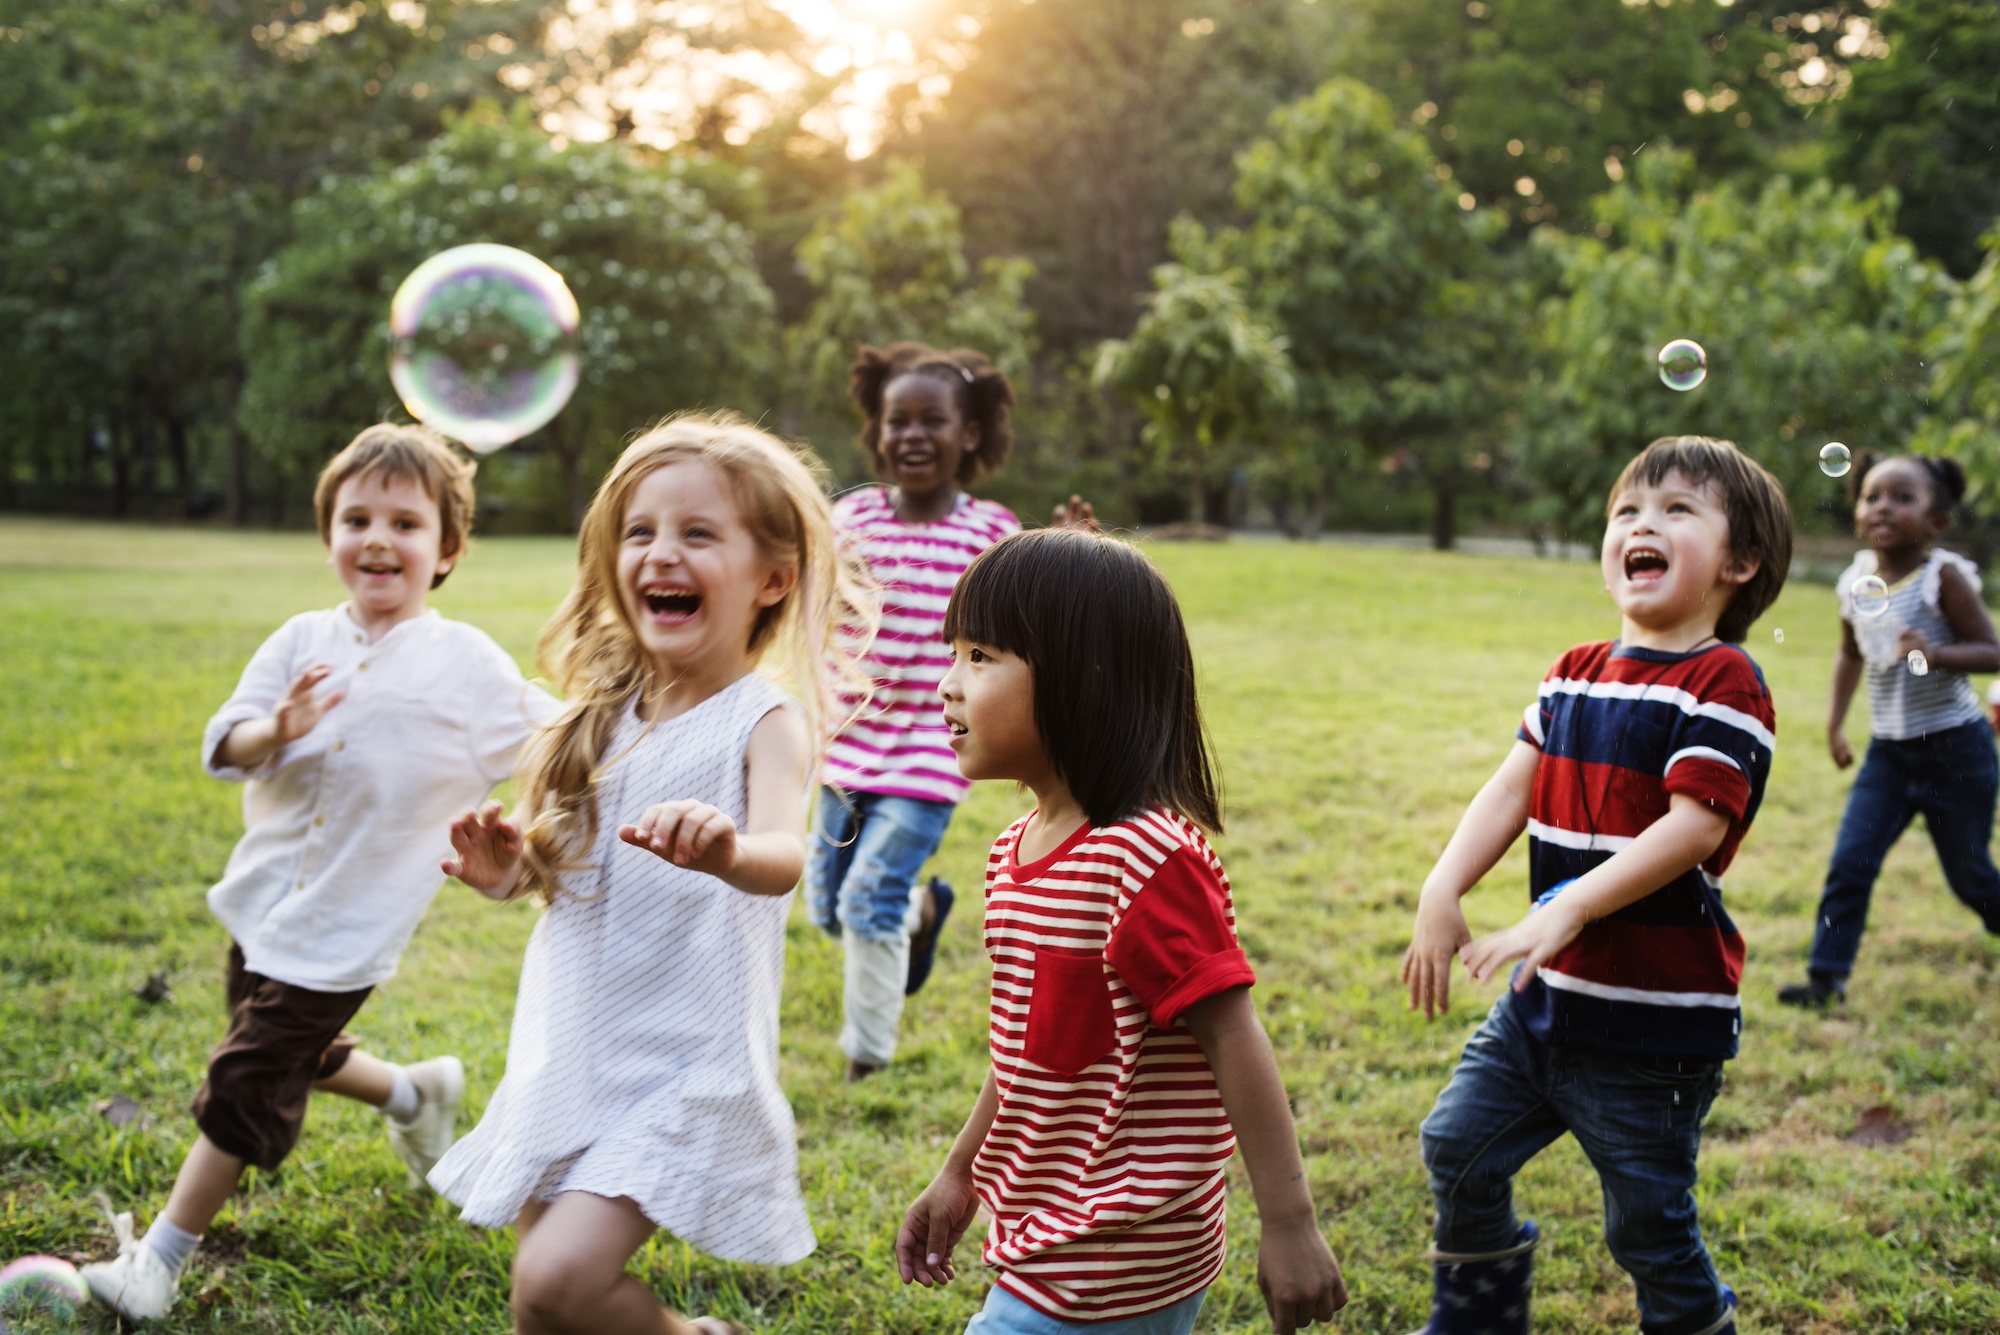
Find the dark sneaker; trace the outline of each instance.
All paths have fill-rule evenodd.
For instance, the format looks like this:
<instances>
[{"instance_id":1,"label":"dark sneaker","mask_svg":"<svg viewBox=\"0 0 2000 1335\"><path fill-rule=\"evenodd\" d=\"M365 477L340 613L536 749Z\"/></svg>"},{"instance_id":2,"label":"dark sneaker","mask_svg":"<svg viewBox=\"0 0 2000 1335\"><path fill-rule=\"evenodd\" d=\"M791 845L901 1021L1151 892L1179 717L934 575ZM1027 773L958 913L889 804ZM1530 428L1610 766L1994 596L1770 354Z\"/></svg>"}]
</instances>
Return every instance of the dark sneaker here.
<instances>
[{"instance_id":1,"label":"dark sneaker","mask_svg":"<svg viewBox=\"0 0 2000 1335\"><path fill-rule=\"evenodd\" d=\"M1809 1009L1823 1009L1832 1004L1844 1002L1846 980L1815 972L1810 974L1807 982L1785 986L1778 991L1778 999L1782 1004Z\"/></svg>"},{"instance_id":2,"label":"dark sneaker","mask_svg":"<svg viewBox=\"0 0 2000 1335\"><path fill-rule=\"evenodd\" d=\"M930 976L935 960L937 942L951 911L955 897L952 887L940 878L933 876L925 890L929 902L923 925L912 935L905 995L913 995L920 990Z\"/></svg>"}]
</instances>

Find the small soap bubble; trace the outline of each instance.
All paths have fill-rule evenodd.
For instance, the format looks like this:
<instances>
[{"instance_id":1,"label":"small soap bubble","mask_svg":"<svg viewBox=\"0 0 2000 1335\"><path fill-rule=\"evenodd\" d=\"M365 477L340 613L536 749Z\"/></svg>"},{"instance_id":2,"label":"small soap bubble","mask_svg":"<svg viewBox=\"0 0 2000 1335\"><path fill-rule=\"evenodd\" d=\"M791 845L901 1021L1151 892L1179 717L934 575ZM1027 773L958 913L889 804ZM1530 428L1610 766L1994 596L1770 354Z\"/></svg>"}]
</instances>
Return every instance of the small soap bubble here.
<instances>
[{"instance_id":1,"label":"small soap bubble","mask_svg":"<svg viewBox=\"0 0 2000 1335\"><path fill-rule=\"evenodd\" d=\"M0 1312L13 1317L36 1313L65 1320L72 1318L89 1297L88 1287L73 1265L59 1258L32 1254L13 1261L0 1270Z\"/></svg>"},{"instance_id":2,"label":"small soap bubble","mask_svg":"<svg viewBox=\"0 0 2000 1335\"><path fill-rule=\"evenodd\" d=\"M1679 391L1689 391L1703 383L1707 373L1706 353L1699 344L1690 339L1676 339L1663 346L1657 356L1660 378L1669 388Z\"/></svg>"},{"instance_id":3,"label":"small soap bubble","mask_svg":"<svg viewBox=\"0 0 2000 1335\"><path fill-rule=\"evenodd\" d=\"M1776 628L1774 631L1774 641L1778 644L1783 644L1785 636L1782 628Z\"/></svg>"},{"instance_id":4,"label":"small soap bubble","mask_svg":"<svg viewBox=\"0 0 2000 1335\"><path fill-rule=\"evenodd\" d=\"M1921 650L1911 650L1907 656L1906 662L1908 669L1912 675L1920 677L1927 675L1930 669L1927 658Z\"/></svg>"},{"instance_id":5,"label":"small soap bubble","mask_svg":"<svg viewBox=\"0 0 2000 1335\"><path fill-rule=\"evenodd\" d=\"M1855 580L1850 589L1850 600L1853 613L1859 617L1873 619L1881 616L1889 609L1889 587L1879 576L1865 575Z\"/></svg>"},{"instance_id":6,"label":"small soap bubble","mask_svg":"<svg viewBox=\"0 0 2000 1335\"><path fill-rule=\"evenodd\" d=\"M1832 442L1823 446L1819 452L1819 467L1825 475L1836 478L1844 476L1851 470L1851 454L1847 446L1838 442Z\"/></svg>"},{"instance_id":7,"label":"small soap bubble","mask_svg":"<svg viewBox=\"0 0 2000 1335\"><path fill-rule=\"evenodd\" d=\"M547 424L566 403L580 380L579 307L560 274L538 258L508 246L484 243L456 247L429 258L406 278L391 301L391 381L411 415L479 453L493 452Z\"/></svg>"}]
</instances>

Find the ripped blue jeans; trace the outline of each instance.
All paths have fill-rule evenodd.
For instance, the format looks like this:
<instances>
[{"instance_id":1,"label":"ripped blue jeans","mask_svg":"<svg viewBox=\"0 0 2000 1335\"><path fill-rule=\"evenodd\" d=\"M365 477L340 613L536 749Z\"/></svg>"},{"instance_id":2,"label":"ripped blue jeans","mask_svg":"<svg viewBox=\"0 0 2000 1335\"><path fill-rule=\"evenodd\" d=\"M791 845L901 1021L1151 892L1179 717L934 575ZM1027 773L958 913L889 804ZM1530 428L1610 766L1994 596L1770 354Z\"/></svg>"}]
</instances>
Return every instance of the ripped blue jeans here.
<instances>
[{"instance_id":1,"label":"ripped blue jeans","mask_svg":"<svg viewBox=\"0 0 2000 1335\"><path fill-rule=\"evenodd\" d=\"M940 844L956 807L950 803L824 787L819 792L817 831L811 840L808 874L810 908L815 923L836 937L845 928L864 940L882 942L902 938L917 876Z\"/></svg>"}]
</instances>

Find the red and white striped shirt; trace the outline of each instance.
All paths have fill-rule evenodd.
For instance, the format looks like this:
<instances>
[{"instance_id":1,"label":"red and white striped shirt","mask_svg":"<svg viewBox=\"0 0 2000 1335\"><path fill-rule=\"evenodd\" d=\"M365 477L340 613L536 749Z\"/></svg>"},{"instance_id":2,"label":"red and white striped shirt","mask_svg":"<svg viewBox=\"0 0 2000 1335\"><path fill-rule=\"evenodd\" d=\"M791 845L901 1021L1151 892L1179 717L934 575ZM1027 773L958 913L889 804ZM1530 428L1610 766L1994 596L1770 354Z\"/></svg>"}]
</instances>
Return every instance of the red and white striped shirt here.
<instances>
[{"instance_id":1,"label":"red and white striped shirt","mask_svg":"<svg viewBox=\"0 0 2000 1335\"><path fill-rule=\"evenodd\" d=\"M999 1101L995 1121L973 1163L975 1186L993 1218L983 1254L1002 1287L1044 1313L1069 1322L1141 1316L1204 1290L1220 1271L1225 1249L1225 1168L1236 1143L1211 1068L1181 1016L1190 1005L1256 979L1237 941L1227 876L1200 830L1177 813L1155 808L1111 826L1082 826L1044 859L1022 867L1013 858L1026 816L997 839L988 862L985 944L993 965L990 1048Z\"/></svg>"},{"instance_id":2,"label":"red and white striped shirt","mask_svg":"<svg viewBox=\"0 0 2000 1335\"><path fill-rule=\"evenodd\" d=\"M938 687L952 660L941 634L946 609L958 579L980 553L1021 528L1014 515L1002 505L961 493L951 513L929 524L898 521L888 489L877 485L846 494L833 506L833 521L844 542L861 555L883 588L883 622L861 669L875 679L876 690L868 706L830 745L823 769L824 781L843 789L953 803L961 801L970 788L950 750Z\"/></svg>"}]
</instances>

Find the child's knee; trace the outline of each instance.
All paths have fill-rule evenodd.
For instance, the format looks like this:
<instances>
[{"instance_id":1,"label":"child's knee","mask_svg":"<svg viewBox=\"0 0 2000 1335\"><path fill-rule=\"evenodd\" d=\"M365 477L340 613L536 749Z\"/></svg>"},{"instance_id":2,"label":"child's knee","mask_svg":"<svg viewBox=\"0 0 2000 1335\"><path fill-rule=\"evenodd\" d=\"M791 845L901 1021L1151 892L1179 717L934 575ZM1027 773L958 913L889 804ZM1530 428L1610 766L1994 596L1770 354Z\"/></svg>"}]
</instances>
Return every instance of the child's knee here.
<instances>
[{"instance_id":1,"label":"child's knee","mask_svg":"<svg viewBox=\"0 0 2000 1335\"><path fill-rule=\"evenodd\" d=\"M839 924L861 939L874 942L899 941L906 933L906 921L913 884L891 873L890 869L874 858L857 858L841 889L838 906Z\"/></svg>"},{"instance_id":2,"label":"child's knee","mask_svg":"<svg viewBox=\"0 0 2000 1335\"><path fill-rule=\"evenodd\" d=\"M615 1274L606 1275L602 1259L556 1244L538 1245L532 1236L523 1240L513 1266L511 1306L518 1323L532 1328L560 1330L575 1329L591 1307L617 1279Z\"/></svg>"}]
</instances>

